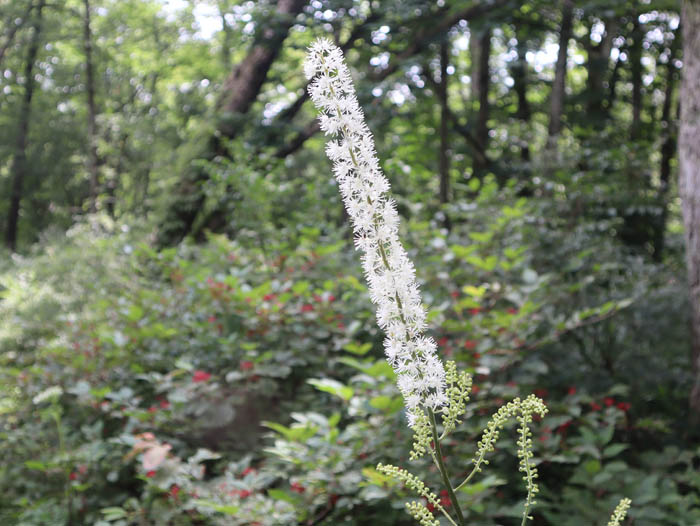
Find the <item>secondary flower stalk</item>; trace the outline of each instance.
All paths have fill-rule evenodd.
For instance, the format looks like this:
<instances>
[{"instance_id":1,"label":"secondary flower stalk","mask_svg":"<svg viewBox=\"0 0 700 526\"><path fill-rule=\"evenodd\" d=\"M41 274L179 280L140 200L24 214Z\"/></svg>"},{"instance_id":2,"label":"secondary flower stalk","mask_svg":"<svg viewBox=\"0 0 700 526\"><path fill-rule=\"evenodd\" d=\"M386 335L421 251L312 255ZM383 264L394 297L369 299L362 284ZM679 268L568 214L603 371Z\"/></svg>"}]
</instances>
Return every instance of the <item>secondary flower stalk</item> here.
<instances>
[{"instance_id":1,"label":"secondary flower stalk","mask_svg":"<svg viewBox=\"0 0 700 526\"><path fill-rule=\"evenodd\" d=\"M398 378L397 382L408 409L409 424L412 428L418 415L426 409L438 409L447 403L444 366L437 356L435 340L424 335L426 324L426 312L422 304L414 267L398 237L399 218L394 201L388 195L389 183L379 167L372 135L365 122L363 113L358 103L351 77L340 49L324 38L311 45L305 64L306 77L313 80L309 87L311 97L320 112L320 128L328 135L337 137L327 143L327 156L334 162L333 172L354 228L356 248L362 251L362 262L372 302L376 305L378 325L385 331L385 353Z\"/></svg>"}]
</instances>

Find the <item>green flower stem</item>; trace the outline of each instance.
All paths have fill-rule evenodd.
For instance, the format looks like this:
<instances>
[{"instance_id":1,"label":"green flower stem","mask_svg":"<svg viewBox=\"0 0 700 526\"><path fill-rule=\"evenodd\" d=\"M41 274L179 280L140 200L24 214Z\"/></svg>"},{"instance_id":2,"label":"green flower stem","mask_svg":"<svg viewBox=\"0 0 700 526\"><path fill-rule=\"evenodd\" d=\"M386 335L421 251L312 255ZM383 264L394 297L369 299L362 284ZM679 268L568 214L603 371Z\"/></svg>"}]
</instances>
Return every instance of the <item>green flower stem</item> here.
<instances>
[{"instance_id":1,"label":"green flower stem","mask_svg":"<svg viewBox=\"0 0 700 526\"><path fill-rule=\"evenodd\" d=\"M433 435L433 439L435 447L435 458L449 497L454 507L457 517L459 525L464 526L465 524L463 514L448 475L446 467L443 460L440 442L435 415L432 409L428 408L428 413Z\"/></svg>"},{"instance_id":2,"label":"green flower stem","mask_svg":"<svg viewBox=\"0 0 700 526\"><path fill-rule=\"evenodd\" d=\"M520 526L525 526L527 521L529 517L529 510L532 500L532 495L529 489L524 509L522 521ZM530 468L530 465L526 457L524 464L528 481L532 480L532 476Z\"/></svg>"},{"instance_id":3,"label":"green flower stem","mask_svg":"<svg viewBox=\"0 0 700 526\"><path fill-rule=\"evenodd\" d=\"M464 481L459 484L454 490L458 490L465 485L469 483L469 482L478 471L481 464L485 456L485 451L480 454L480 455L474 467L467 477L466 477Z\"/></svg>"}]
</instances>

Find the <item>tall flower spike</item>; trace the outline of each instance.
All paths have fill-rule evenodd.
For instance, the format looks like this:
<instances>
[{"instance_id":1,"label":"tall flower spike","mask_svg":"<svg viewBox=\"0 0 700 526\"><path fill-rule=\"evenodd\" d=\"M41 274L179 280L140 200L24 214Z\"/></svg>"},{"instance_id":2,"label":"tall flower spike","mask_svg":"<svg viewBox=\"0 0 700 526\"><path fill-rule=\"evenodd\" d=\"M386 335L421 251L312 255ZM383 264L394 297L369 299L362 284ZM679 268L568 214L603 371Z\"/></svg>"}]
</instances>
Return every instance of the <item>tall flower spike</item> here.
<instances>
[{"instance_id":1,"label":"tall flower spike","mask_svg":"<svg viewBox=\"0 0 700 526\"><path fill-rule=\"evenodd\" d=\"M426 312L422 304L413 266L398 237L399 220L395 203L388 195L389 183L379 167L372 135L365 122L363 113L358 103L350 74L340 49L326 39L318 39L310 48L305 64L306 77L313 80L309 87L310 96L320 112L320 125L325 134L336 137L328 142L326 149L327 155L334 164L333 170L346 208L354 228L356 248L362 251L362 261L371 299L376 306L378 324L386 332L385 347L386 358L398 375L397 383L408 409L410 427L424 408L436 409L446 404L444 366L437 356L435 341L423 335L426 325Z\"/></svg>"}]
</instances>

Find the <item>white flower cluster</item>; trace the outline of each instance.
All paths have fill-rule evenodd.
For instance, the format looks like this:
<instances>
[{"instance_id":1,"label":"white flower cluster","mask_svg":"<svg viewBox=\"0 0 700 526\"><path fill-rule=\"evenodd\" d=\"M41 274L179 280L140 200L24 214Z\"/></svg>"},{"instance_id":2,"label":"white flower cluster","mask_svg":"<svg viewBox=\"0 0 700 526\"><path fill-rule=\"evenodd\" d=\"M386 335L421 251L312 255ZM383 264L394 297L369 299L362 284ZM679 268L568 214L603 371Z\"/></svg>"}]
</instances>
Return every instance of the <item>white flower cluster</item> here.
<instances>
[{"instance_id":1,"label":"white flower cluster","mask_svg":"<svg viewBox=\"0 0 700 526\"><path fill-rule=\"evenodd\" d=\"M321 112L320 123L322 130L328 135L337 136L337 140L330 140L326 148L327 154L334 164L333 170L347 210L354 226L356 247L363 252L362 260L372 302L376 304L378 325L386 332L385 349L388 361L397 373L399 388L405 399L409 414L409 425L413 425L416 411L423 407L437 408L446 404L444 366L436 354L436 345L433 339L424 336L426 314L415 278L415 270L398 238L399 219L394 201L388 197L389 183L379 166L371 133L364 121L363 113L358 103L350 74L345 64L341 50L326 39L319 39L311 46L305 64L305 74L310 79L314 79L309 88L311 98Z\"/></svg>"}]
</instances>

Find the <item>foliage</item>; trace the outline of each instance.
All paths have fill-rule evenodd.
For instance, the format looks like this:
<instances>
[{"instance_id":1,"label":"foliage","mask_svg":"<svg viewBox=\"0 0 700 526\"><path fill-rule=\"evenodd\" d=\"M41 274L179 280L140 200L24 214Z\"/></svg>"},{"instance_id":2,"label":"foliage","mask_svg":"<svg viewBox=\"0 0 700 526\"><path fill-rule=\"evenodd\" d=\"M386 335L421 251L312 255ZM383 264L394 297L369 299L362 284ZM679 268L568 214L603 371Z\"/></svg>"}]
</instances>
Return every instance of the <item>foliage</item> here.
<instances>
[{"instance_id":1,"label":"foliage","mask_svg":"<svg viewBox=\"0 0 700 526\"><path fill-rule=\"evenodd\" d=\"M164 524L209 522L279 524L319 519L341 524L400 519L403 496L385 475L371 467L379 462L403 463L411 441L393 373L381 355L381 344L352 253L338 232L326 235L308 227L294 237L280 231L280 239L297 239L295 248L268 237L264 251L253 238L246 245L214 234L204 245L187 244L158 252L138 241L144 234L104 218L73 227L66 237L47 239L35 255L13 261L3 274L3 434L2 509L7 522L36 525L49 518L72 516L78 522L126 524L144 516ZM451 456L465 466L487 417L502 403L532 390L547 401L550 413L533 431L541 491L534 518L556 524L596 523L612 511L620 494L636 502L629 514L640 524L693 524L698 516L699 482L693 468L700 451L682 445L682 428L674 428L683 393L671 375L659 377L652 392L648 375L617 375L612 372L586 376L571 374L572 369L587 370L598 357L562 350L578 338L597 338L613 329L623 343L648 308L644 300L622 301L628 297L665 297L667 284L658 265L640 284L640 271L620 276L617 265L601 267L597 259L624 258L624 248L611 242L605 251L606 230L582 228L583 245L601 247L595 251L559 247L569 264L547 266L557 229L539 221L547 208L530 208L519 197L504 205L502 192L490 192L484 186L468 229L455 228L449 235L421 222L411 222L407 232L415 259L429 300L431 325L439 327L440 352L455 359L475 377L463 424L448 442ZM500 438L489 471L458 489L469 519L507 522L521 513L517 476L506 451L514 447L513 437ZM31 400L55 385L63 391L49 401ZM440 476L420 459L415 465L435 483ZM666 352L652 358L673 367L674 355ZM135 447L152 432L152 448ZM653 401L642 407L637 401L642 391ZM148 449L156 452L154 465L146 465ZM621 300L599 303L615 291ZM522 249L512 253L513 235ZM494 265L485 254L500 254ZM594 279L584 270L597 267Z\"/></svg>"}]
</instances>

